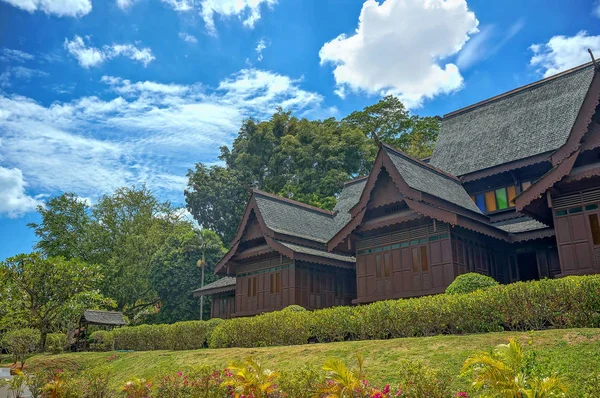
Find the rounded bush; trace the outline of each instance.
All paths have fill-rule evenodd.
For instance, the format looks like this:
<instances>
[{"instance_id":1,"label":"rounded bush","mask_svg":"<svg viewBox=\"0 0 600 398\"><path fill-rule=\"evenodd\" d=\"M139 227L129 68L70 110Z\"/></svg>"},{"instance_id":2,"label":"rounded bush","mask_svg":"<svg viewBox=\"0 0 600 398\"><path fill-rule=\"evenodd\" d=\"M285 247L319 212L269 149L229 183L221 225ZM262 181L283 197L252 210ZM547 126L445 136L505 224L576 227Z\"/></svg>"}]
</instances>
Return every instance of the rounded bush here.
<instances>
[{"instance_id":1,"label":"rounded bush","mask_svg":"<svg viewBox=\"0 0 600 398\"><path fill-rule=\"evenodd\" d=\"M114 348L114 337L113 333L105 330L102 330L93 332L90 336L91 343L90 348L95 351L112 351Z\"/></svg>"},{"instance_id":2,"label":"rounded bush","mask_svg":"<svg viewBox=\"0 0 600 398\"><path fill-rule=\"evenodd\" d=\"M57 354L61 353L66 349L67 343L67 335L60 333L52 333L47 335L45 345L45 351L49 352L53 354Z\"/></svg>"},{"instance_id":3,"label":"rounded bush","mask_svg":"<svg viewBox=\"0 0 600 398\"><path fill-rule=\"evenodd\" d=\"M477 273L467 273L458 276L448 287L446 290L446 294L462 294L474 292L478 290L484 290L499 285L499 283L492 278L488 276Z\"/></svg>"},{"instance_id":4,"label":"rounded bush","mask_svg":"<svg viewBox=\"0 0 600 398\"><path fill-rule=\"evenodd\" d=\"M289 305L282 310L280 311L298 312L308 311L305 308L299 305Z\"/></svg>"}]
</instances>

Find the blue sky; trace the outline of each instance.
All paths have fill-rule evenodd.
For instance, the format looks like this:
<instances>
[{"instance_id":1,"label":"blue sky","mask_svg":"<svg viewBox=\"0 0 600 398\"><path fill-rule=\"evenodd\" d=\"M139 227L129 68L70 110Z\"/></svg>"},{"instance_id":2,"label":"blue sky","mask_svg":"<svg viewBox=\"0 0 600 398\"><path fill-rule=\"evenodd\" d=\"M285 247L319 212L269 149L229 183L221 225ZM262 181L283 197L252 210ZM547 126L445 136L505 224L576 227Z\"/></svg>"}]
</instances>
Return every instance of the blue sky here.
<instances>
[{"instance_id":1,"label":"blue sky","mask_svg":"<svg viewBox=\"0 0 600 398\"><path fill-rule=\"evenodd\" d=\"M162 198L182 205L186 171L197 162L216 163L219 145L230 144L244 117L266 118L280 105L305 118L341 117L376 101L382 94L398 95L414 114L440 115L590 60L585 48L591 47L600 58L600 3L592 1L562 1L368 0L31 0L0 0L0 258L31 250L35 238L25 224L39 220L34 208L52 196L71 191L91 201L121 186L145 183Z\"/></svg>"}]
</instances>

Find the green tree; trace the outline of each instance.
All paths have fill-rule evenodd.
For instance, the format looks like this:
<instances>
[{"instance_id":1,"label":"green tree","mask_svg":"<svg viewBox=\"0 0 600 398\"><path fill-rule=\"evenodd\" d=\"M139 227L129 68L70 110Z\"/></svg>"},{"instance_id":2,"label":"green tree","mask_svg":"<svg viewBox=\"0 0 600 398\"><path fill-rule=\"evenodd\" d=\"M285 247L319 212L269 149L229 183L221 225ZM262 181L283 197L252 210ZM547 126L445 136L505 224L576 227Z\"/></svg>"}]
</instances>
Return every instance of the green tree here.
<instances>
[{"instance_id":1,"label":"green tree","mask_svg":"<svg viewBox=\"0 0 600 398\"><path fill-rule=\"evenodd\" d=\"M37 210L43 220L39 223L31 223L27 225L33 230L38 239L35 247L50 257L62 256L67 259L78 258L87 261L90 255L89 228L92 222L90 208L86 202L73 193L66 193L57 197L52 198L46 202L45 206L38 206Z\"/></svg>"},{"instance_id":2,"label":"green tree","mask_svg":"<svg viewBox=\"0 0 600 398\"><path fill-rule=\"evenodd\" d=\"M158 323L171 323L179 321L198 319L198 301L192 295L192 291L201 286L202 270L197 264L203 257L208 281L213 281L217 277L212 274L213 267L221 258L225 250L218 236L212 231L204 229L199 231L195 230L188 224L182 224L167 239L152 260L151 277L152 286L160 298L160 310L151 320ZM205 313L210 307L210 302L206 301L203 307Z\"/></svg>"},{"instance_id":3,"label":"green tree","mask_svg":"<svg viewBox=\"0 0 600 398\"><path fill-rule=\"evenodd\" d=\"M397 97L389 95L385 97L377 103L366 107L362 110L353 112L342 120L372 137L376 135L381 141L389 144L415 157L420 158L429 157L432 153L439 130L439 123L436 117L421 117L414 115L410 115L408 111Z\"/></svg>"},{"instance_id":4,"label":"green tree","mask_svg":"<svg viewBox=\"0 0 600 398\"><path fill-rule=\"evenodd\" d=\"M66 318L73 316L75 311L80 316L84 308L96 308L110 303L96 290L102 277L98 266L88 264L78 259L66 260L61 257L46 258L40 253L23 254L9 258L0 264L0 290L3 296L15 310L26 314L27 326L39 330L41 334L41 346L44 347L47 334L58 328L61 323L67 323ZM11 317L10 311L6 316Z\"/></svg>"}]
</instances>

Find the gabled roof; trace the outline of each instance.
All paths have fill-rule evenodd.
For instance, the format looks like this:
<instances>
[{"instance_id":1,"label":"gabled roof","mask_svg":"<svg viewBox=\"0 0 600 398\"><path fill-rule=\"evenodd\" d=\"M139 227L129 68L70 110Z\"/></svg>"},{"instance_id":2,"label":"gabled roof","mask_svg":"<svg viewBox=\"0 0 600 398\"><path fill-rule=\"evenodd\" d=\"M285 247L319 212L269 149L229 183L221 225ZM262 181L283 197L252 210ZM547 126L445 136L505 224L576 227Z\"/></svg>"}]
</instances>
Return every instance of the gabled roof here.
<instances>
[{"instance_id":1,"label":"gabled roof","mask_svg":"<svg viewBox=\"0 0 600 398\"><path fill-rule=\"evenodd\" d=\"M566 143L584 102L594 76L594 66L590 63L572 69L443 116L441 130L430 163L454 175L459 176L537 155L554 151Z\"/></svg>"},{"instance_id":2,"label":"gabled roof","mask_svg":"<svg viewBox=\"0 0 600 398\"><path fill-rule=\"evenodd\" d=\"M206 295L236 290L236 277L225 276L218 280L193 291L195 297L196 296Z\"/></svg>"},{"instance_id":3,"label":"gabled roof","mask_svg":"<svg viewBox=\"0 0 600 398\"><path fill-rule=\"evenodd\" d=\"M528 217L520 217L518 218L495 223L491 224L500 229L509 233L514 234L533 231L542 229L549 228L549 226Z\"/></svg>"},{"instance_id":4,"label":"gabled roof","mask_svg":"<svg viewBox=\"0 0 600 398\"><path fill-rule=\"evenodd\" d=\"M326 251L326 244L330 238L346 224L350 219L349 211L358 201L367 179L360 179L345 184L333 212L315 207L286 198L281 197L254 189L239 226L237 234L231 244L231 248L215 267L215 272L219 272L235 256L248 221L254 212L261 231L268 245L274 250L291 258L295 258L294 253L300 253L303 259L309 259L328 264L334 264L354 261L353 257L346 256L338 257ZM287 242L290 237L303 239L312 248Z\"/></svg>"},{"instance_id":5,"label":"gabled roof","mask_svg":"<svg viewBox=\"0 0 600 398\"><path fill-rule=\"evenodd\" d=\"M83 320L89 324L102 325L119 326L127 324L122 313L118 312L95 310L84 310Z\"/></svg>"},{"instance_id":6,"label":"gabled roof","mask_svg":"<svg viewBox=\"0 0 600 398\"><path fill-rule=\"evenodd\" d=\"M409 156L387 145L383 145L383 149L386 151L395 167L402 177L405 182L412 188L439 198L476 213L481 214L480 210L473 201L463 187L457 178L416 159Z\"/></svg>"}]
</instances>

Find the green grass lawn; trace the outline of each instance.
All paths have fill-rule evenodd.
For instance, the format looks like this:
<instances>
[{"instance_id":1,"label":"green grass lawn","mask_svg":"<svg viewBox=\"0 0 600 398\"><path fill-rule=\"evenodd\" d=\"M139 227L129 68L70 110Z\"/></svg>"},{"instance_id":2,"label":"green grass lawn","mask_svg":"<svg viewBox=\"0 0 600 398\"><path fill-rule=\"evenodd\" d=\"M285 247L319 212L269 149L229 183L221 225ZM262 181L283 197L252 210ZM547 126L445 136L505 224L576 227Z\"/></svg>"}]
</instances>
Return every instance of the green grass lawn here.
<instances>
[{"instance_id":1,"label":"green grass lawn","mask_svg":"<svg viewBox=\"0 0 600 398\"><path fill-rule=\"evenodd\" d=\"M306 364L321 366L327 358L337 357L353 365L357 351L363 355L368 378L376 384L395 383L395 364L402 359L422 360L432 367L447 369L458 376L463 361L471 354L480 350L489 350L499 343L506 343L510 337L517 337L525 344L531 337L539 359L550 364L552 369L562 372L568 379L571 386L571 396L576 396L587 374L600 371L600 329L567 329L539 331L528 333L506 332L459 336L455 335L370 341L359 341L247 349L236 348L228 349L209 349L190 351L164 351L101 353L75 353L56 355L37 355L28 360L28 367L60 368L77 372L100 366L109 366L114 372L113 384L119 385L135 376L157 381L168 375L203 365L208 365L217 369L222 369L232 362L252 356L268 367L275 370L291 370ZM457 378L455 384L457 388L466 388L468 381Z\"/></svg>"}]
</instances>

